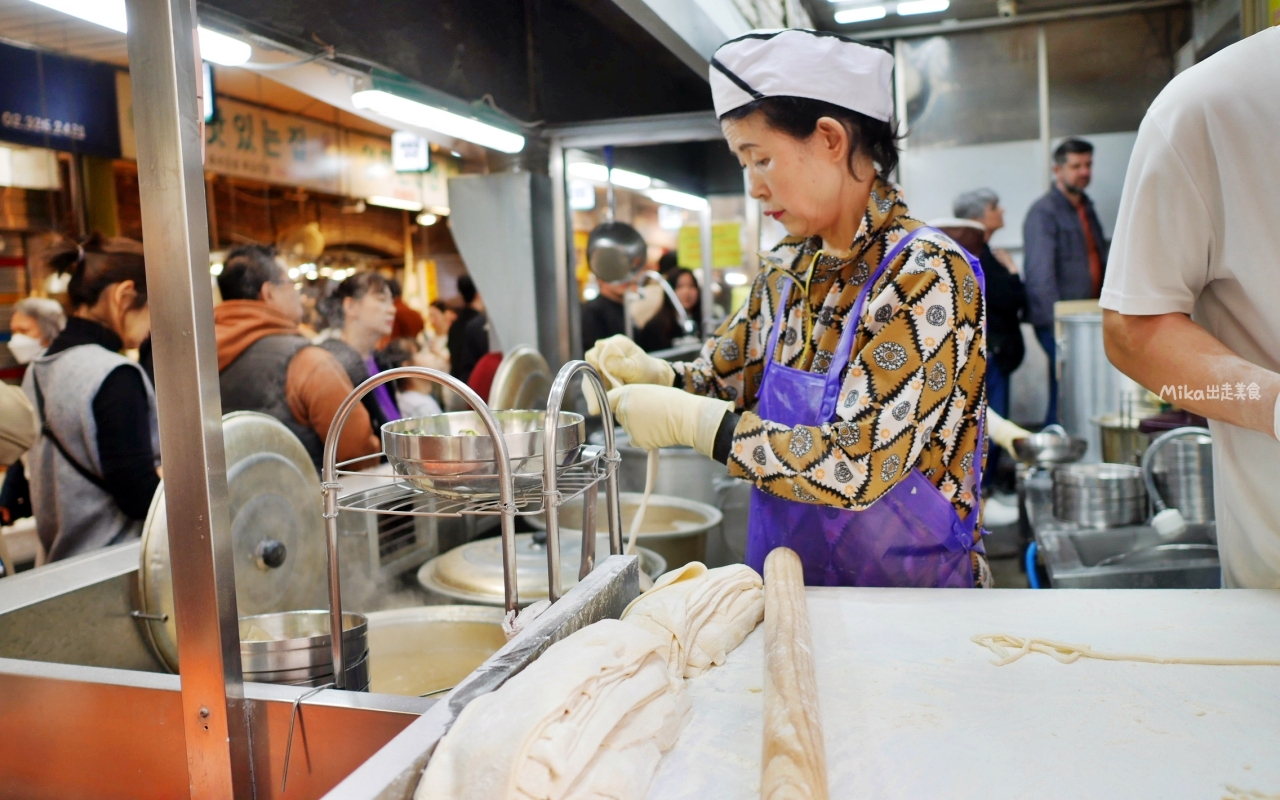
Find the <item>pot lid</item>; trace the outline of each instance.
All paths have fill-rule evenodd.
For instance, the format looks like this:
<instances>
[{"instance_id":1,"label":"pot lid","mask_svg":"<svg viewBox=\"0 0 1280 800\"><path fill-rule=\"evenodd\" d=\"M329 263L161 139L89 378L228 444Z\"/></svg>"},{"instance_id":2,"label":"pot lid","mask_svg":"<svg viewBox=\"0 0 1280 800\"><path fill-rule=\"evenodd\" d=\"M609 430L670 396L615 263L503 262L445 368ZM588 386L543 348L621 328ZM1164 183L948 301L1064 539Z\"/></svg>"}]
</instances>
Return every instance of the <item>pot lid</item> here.
<instances>
[{"instance_id":1,"label":"pot lid","mask_svg":"<svg viewBox=\"0 0 1280 800\"><path fill-rule=\"evenodd\" d=\"M522 345L515 348L503 358L494 376L488 400L491 410L524 409L545 409L553 380L551 369L545 358L532 347Z\"/></svg>"},{"instance_id":2,"label":"pot lid","mask_svg":"<svg viewBox=\"0 0 1280 800\"><path fill-rule=\"evenodd\" d=\"M299 609L325 608L327 604L327 561L319 479L311 459L300 441L277 419L255 412L234 412L223 416L224 449L226 461L231 538L238 614L244 616ZM155 651L170 670L177 671L178 663L166 508L163 486L156 493L143 528L139 588L142 611L150 615L165 615L165 621L150 620L144 625Z\"/></svg>"},{"instance_id":3,"label":"pot lid","mask_svg":"<svg viewBox=\"0 0 1280 800\"><path fill-rule=\"evenodd\" d=\"M490 537L459 546L425 563L418 571L418 582L427 590L465 602L502 606L505 601L501 537ZM516 577L519 602L522 607L548 597L548 570L546 544L535 541L534 534L516 534ZM565 592L577 583L580 564L580 535L561 536L561 591ZM655 569L665 572L665 562L655 553L639 548L641 557L641 567L647 574ZM608 555L608 534L597 533L597 562Z\"/></svg>"}]
</instances>

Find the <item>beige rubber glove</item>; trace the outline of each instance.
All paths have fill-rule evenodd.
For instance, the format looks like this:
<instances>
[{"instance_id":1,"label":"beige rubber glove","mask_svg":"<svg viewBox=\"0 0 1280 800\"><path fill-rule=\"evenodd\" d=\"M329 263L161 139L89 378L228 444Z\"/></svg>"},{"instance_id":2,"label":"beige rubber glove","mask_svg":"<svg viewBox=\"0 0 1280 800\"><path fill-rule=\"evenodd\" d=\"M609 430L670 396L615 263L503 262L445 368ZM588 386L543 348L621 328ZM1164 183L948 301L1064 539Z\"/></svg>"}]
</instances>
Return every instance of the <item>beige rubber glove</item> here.
<instances>
[{"instance_id":1,"label":"beige rubber glove","mask_svg":"<svg viewBox=\"0 0 1280 800\"><path fill-rule=\"evenodd\" d=\"M605 379L607 390L628 384L652 384L669 387L674 384L675 371L668 362L648 355L635 342L623 335L616 335L599 341L584 355L585 360L599 371Z\"/></svg>"},{"instance_id":2,"label":"beige rubber glove","mask_svg":"<svg viewBox=\"0 0 1280 800\"><path fill-rule=\"evenodd\" d=\"M1013 441L1030 436L1031 432L1007 420L988 408L987 413L987 434L990 440L1008 452L1014 453Z\"/></svg>"},{"instance_id":3,"label":"beige rubber glove","mask_svg":"<svg viewBox=\"0 0 1280 800\"><path fill-rule=\"evenodd\" d=\"M673 388L643 384L633 384L614 389L608 393L609 402L617 420L625 429L633 445L646 450L651 450L680 445L690 446L703 455L711 457L721 421L735 407L732 402L704 397Z\"/></svg>"}]
</instances>

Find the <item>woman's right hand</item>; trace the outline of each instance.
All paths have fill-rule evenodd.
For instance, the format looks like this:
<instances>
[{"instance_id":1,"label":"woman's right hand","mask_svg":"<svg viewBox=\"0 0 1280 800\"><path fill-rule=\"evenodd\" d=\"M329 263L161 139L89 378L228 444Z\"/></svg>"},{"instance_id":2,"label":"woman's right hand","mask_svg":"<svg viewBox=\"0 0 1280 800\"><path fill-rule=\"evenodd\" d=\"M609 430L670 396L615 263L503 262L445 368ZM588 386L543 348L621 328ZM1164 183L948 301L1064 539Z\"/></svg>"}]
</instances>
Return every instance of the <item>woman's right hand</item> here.
<instances>
[{"instance_id":1,"label":"woman's right hand","mask_svg":"<svg viewBox=\"0 0 1280 800\"><path fill-rule=\"evenodd\" d=\"M674 384L675 371L668 362L648 355L635 342L623 335L616 335L598 341L585 355L585 360L599 372L604 381L606 390L629 384L652 384L669 387Z\"/></svg>"}]
</instances>

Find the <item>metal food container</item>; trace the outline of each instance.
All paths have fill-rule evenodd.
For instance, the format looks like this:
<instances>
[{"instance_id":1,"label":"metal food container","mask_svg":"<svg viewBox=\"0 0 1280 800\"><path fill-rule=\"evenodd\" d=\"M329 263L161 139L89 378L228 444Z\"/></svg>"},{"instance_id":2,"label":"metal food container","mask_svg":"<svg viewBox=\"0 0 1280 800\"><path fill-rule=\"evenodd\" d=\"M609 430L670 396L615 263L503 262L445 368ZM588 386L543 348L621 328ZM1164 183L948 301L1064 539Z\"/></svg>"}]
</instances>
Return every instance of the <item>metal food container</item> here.
<instances>
[{"instance_id":1,"label":"metal food container","mask_svg":"<svg viewBox=\"0 0 1280 800\"><path fill-rule=\"evenodd\" d=\"M447 497L472 500L497 498L500 491L493 444L479 415L473 411L461 411L385 423L381 432L384 453L398 475L415 488ZM491 412L501 428L510 457L517 494L541 490L543 465L543 429L546 413L538 410L504 410ZM563 411L559 416L557 465L568 466L575 462L585 438L585 423L582 415Z\"/></svg>"},{"instance_id":2,"label":"metal food container","mask_svg":"<svg viewBox=\"0 0 1280 800\"><path fill-rule=\"evenodd\" d=\"M501 607L469 605L439 605L402 608L368 613L370 686L372 692L412 696L436 694L455 686L506 643L502 622L505 612Z\"/></svg>"},{"instance_id":3,"label":"metal food container","mask_svg":"<svg viewBox=\"0 0 1280 800\"><path fill-rule=\"evenodd\" d=\"M1106 414L1091 420L1098 430L1103 462L1130 465L1136 465L1140 463L1150 440L1149 436L1139 430L1140 419L1122 414Z\"/></svg>"},{"instance_id":4,"label":"metal food container","mask_svg":"<svg viewBox=\"0 0 1280 800\"><path fill-rule=\"evenodd\" d=\"M1069 436L1060 425L1052 425L1040 432L1013 441L1015 455L1019 462L1028 466L1044 466L1077 462L1083 457L1087 449L1088 443L1086 439Z\"/></svg>"},{"instance_id":5,"label":"metal food container","mask_svg":"<svg viewBox=\"0 0 1280 800\"><path fill-rule=\"evenodd\" d=\"M1148 508L1148 497L1141 468L1135 466L1103 463L1099 464L1073 464L1056 467L1053 471L1053 515L1059 519L1089 527L1108 527L1140 523L1146 519Z\"/></svg>"},{"instance_id":6,"label":"metal food container","mask_svg":"<svg viewBox=\"0 0 1280 800\"><path fill-rule=\"evenodd\" d=\"M705 560L708 532L722 523L723 515L717 507L679 497L651 493L642 524L637 536L637 544L658 554L664 559L669 569L676 569L690 562ZM579 500L564 505L560 511L560 535L576 541L581 538L583 503ZM622 532L625 543L630 533L631 525L643 498L643 493L620 492Z\"/></svg>"},{"instance_id":7,"label":"metal food container","mask_svg":"<svg viewBox=\"0 0 1280 800\"><path fill-rule=\"evenodd\" d=\"M417 575L419 584L436 598L452 602L497 606L505 605L501 539L494 537L479 540L458 547L429 561L420 568ZM516 538L516 557L515 572L520 605L525 606L548 597L548 563L545 536L541 534L517 534ZM561 528L561 584L564 591L577 584L580 565L580 533L570 533ZM641 570L655 579L667 570L667 563L661 556L641 546L638 550ZM608 534L599 533L596 542L597 561L606 558L609 551Z\"/></svg>"},{"instance_id":8,"label":"metal food container","mask_svg":"<svg viewBox=\"0 0 1280 800\"><path fill-rule=\"evenodd\" d=\"M333 671L329 612L320 610L279 612L241 617L239 621L241 659L245 681L308 686L317 686L332 681ZM343 613L343 639L345 651L350 655L346 672L348 689L367 690L369 681L367 657L367 619L363 614Z\"/></svg>"},{"instance_id":9,"label":"metal food container","mask_svg":"<svg viewBox=\"0 0 1280 800\"><path fill-rule=\"evenodd\" d=\"M1170 507L1177 508L1188 523L1206 523L1215 521L1211 435L1206 433L1171 439L1163 443L1152 459L1152 475L1156 488L1164 502Z\"/></svg>"}]
</instances>

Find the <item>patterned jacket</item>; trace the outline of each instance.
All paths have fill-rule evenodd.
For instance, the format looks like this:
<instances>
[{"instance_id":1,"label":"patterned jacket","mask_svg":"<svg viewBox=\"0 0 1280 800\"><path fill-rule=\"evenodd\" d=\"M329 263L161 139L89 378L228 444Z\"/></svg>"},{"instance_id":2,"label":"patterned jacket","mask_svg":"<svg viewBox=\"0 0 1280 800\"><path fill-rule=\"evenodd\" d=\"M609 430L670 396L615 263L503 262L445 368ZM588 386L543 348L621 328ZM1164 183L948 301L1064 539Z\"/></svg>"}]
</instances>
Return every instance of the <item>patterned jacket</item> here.
<instances>
[{"instance_id":1,"label":"patterned jacket","mask_svg":"<svg viewBox=\"0 0 1280 800\"><path fill-rule=\"evenodd\" d=\"M787 238L763 256L764 268L754 282L748 301L720 328L695 361L674 365L686 391L734 401L740 416L728 462L729 473L781 498L855 509L868 507L916 467L951 501L962 520L979 510L979 492L971 469L974 457L985 457L976 422L985 417L985 305L972 268L956 244L934 234L921 234L903 250L871 289L841 383L836 422L815 426L784 426L753 414L782 283L789 277L796 280L785 311L786 329L779 341L779 363L817 373L825 372L860 289L894 243L922 223L912 218L895 187L877 179L851 250L840 258L822 255L811 279L808 302L812 323L805 321L803 280L821 241ZM810 328L809 348L801 339Z\"/></svg>"}]
</instances>

